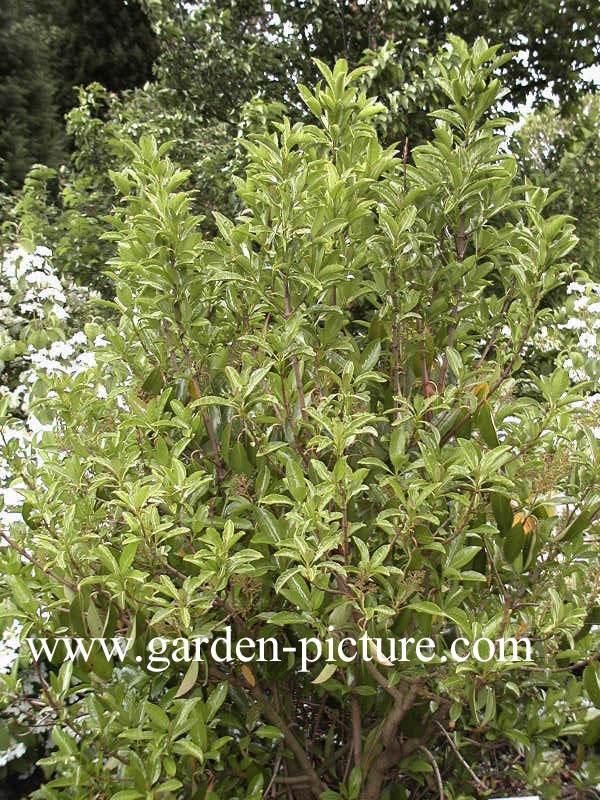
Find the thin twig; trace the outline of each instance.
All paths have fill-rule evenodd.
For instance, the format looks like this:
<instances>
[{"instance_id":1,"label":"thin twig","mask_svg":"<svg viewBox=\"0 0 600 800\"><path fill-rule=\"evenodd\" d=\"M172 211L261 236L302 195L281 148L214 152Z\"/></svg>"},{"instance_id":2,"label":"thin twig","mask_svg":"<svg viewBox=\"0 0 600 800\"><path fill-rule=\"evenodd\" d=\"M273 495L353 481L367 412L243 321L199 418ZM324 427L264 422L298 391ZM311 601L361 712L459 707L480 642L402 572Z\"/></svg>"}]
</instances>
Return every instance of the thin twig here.
<instances>
[{"instance_id":1,"label":"thin twig","mask_svg":"<svg viewBox=\"0 0 600 800\"><path fill-rule=\"evenodd\" d=\"M487 792L488 788L478 777L470 766L462 756L456 744L450 735L443 726L436 719L435 723L441 731L449 743L453 751L459 760L471 776L475 783L481 791Z\"/></svg>"},{"instance_id":2,"label":"thin twig","mask_svg":"<svg viewBox=\"0 0 600 800\"><path fill-rule=\"evenodd\" d=\"M418 749L424 752L431 764L433 768L434 774L437 782L440 800L445 800L445 795L443 787L443 783L439 768L435 759L433 755L428 748L421 744Z\"/></svg>"}]
</instances>

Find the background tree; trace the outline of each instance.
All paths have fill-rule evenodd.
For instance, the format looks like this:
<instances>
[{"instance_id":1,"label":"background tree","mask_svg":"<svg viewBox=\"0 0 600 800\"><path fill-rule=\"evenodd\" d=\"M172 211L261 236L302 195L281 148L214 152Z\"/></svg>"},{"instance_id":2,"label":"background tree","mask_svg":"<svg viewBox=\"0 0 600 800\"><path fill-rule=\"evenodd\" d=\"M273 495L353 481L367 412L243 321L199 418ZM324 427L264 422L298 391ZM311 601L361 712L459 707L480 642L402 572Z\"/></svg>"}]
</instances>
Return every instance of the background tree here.
<instances>
[{"instance_id":1,"label":"background tree","mask_svg":"<svg viewBox=\"0 0 600 800\"><path fill-rule=\"evenodd\" d=\"M598 63L600 55L600 6L592 0L542 0L534 5L511 0L458 0L440 24L440 29L460 35L470 42L480 34L502 41L507 49L520 53L520 57L507 63L503 70L503 79L510 88L512 102L516 104L524 103L530 94L537 105L545 105L550 90L555 96L562 107L571 107L578 97L594 87L593 82L583 74L586 68Z\"/></svg>"},{"instance_id":2,"label":"background tree","mask_svg":"<svg viewBox=\"0 0 600 800\"><path fill-rule=\"evenodd\" d=\"M3 119L0 128L0 180L9 190L19 187L32 163L37 161L56 166L65 156L65 139L56 101L57 87L51 67L51 34L34 12L34 4L28 0L2 0L0 7L0 111Z\"/></svg>"},{"instance_id":3,"label":"background tree","mask_svg":"<svg viewBox=\"0 0 600 800\"><path fill-rule=\"evenodd\" d=\"M72 0L65 2L43 2L36 0L3 0L0 12L0 106L3 122L0 138L0 177L11 190L21 185L28 169L37 161L54 168L67 159L67 146L63 116L77 102L77 85L100 81L108 90L120 90L142 84L151 77L153 62L157 52L156 41L147 19L138 3L124 0L105 0L89 3Z\"/></svg>"},{"instance_id":4,"label":"background tree","mask_svg":"<svg viewBox=\"0 0 600 800\"><path fill-rule=\"evenodd\" d=\"M61 113L66 114L77 102L77 87L99 82L107 91L116 92L142 85L152 78L152 65L158 53L158 44L147 17L138 0L101 0L91 3L80 0L64 0L60 2L40 2L37 12L44 17L54 31L52 42L53 52L53 64L59 83L56 99Z\"/></svg>"},{"instance_id":5,"label":"background tree","mask_svg":"<svg viewBox=\"0 0 600 800\"><path fill-rule=\"evenodd\" d=\"M512 147L519 159L523 170L536 184L547 186L557 194L552 207L566 209L575 218L579 241L574 255L583 269L596 281L600 276L600 146L599 141L600 119L600 102L597 96L586 95L580 98L571 115L561 115L555 107L531 115L513 137Z\"/></svg>"}]
</instances>

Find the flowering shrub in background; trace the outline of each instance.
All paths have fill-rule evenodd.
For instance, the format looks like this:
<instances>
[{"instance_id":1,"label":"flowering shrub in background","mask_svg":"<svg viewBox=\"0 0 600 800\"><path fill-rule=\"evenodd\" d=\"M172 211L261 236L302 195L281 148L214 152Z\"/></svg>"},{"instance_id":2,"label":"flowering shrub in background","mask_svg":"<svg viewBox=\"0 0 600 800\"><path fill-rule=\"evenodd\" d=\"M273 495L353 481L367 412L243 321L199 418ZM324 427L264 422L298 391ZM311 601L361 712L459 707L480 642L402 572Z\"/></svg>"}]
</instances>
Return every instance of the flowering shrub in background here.
<instances>
[{"instance_id":1,"label":"flowering shrub in background","mask_svg":"<svg viewBox=\"0 0 600 800\"><path fill-rule=\"evenodd\" d=\"M88 347L88 336L84 331L72 329L85 319L85 310L90 300L98 295L88 289L61 281L51 261L51 252L47 247L39 246L30 254L18 246L7 253L0 264L0 396L8 397L10 409L26 416L31 398L43 394L46 387L40 378L62 372L80 371L92 363L85 351Z\"/></svg>"},{"instance_id":2,"label":"flowering shrub in background","mask_svg":"<svg viewBox=\"0 0 600 800\"><path fill-rule=\"evenodd\" d=\"M532 339L530 357L539 364L544 359L552 366L566 370L572 383L588 389L585 395L577 404L576 415L580 423L588 428L596 438L600 440L600 394L599 390L600 372L600 283L589 280L584 273L580 273L577 280L571 281L567 286L563 304L547 310L546 320Z\"/></svg>"},{"instance_id":3,"label":"flowering shrub in background","mask_svg":"<svg viewBox=\"0 0 600 800\"><path fill-rule=\"evenodd\" d=\"M6 537L12 526L24 525L22 489L24 485L18 476L20 464L32 458L31 446L36 435L52 429L53 413L46 408L43 412L34 402L54 392L54 383L62 377L79 375L95 365L93 342L102 345L101 328L92 322L83 323L96 292L61 281L52 262L51 249L39 245L31 253L18 246L7 252L0 262L0 406L14 415L14 423L0 427L0 544L7 545ZM41 754L40 747L47 746L48 719L36 720L32 717L32 706L22 699L11 701L10 693L3 692L5 724L0 724L0 778L9 770L25 776L33 770L35 761ZM20 625L0 605L0 631L0 673L15 684L19 682L21 696L35 695L39 690L39 682L31 668L20 669L18 654L20 643Z\"/></svg>"},{"instance_id":4,"label":"flowering shrub in background","mask_svg":"<svg viewBox=\"0 0 600 800\"><path fill-rule=\"evenodd\" d=\"M578 384L588 383L592 392L600 379L600 283L592 282L585 277L568 283L566 290L566 295L562 304L546 309L544 323L534 335L530 343L534 358L548 360L551 366L566 369L572 382Z\"/></svg>"},{"instance_id":5,"label":"flowering shrub in background","mask_svg":"<svg viewBox=\"0 0 600 800\"><path fill-rule=\"evenodd\" d=\"M558 359L559 365L569 370L569 375L574 382L592 381L596 384L600 378L600 283L589 281L582 283L575 281L568 285L565 305L556 310L556 334L557 344L563 344Z\"/></svg>"}]
</instances>

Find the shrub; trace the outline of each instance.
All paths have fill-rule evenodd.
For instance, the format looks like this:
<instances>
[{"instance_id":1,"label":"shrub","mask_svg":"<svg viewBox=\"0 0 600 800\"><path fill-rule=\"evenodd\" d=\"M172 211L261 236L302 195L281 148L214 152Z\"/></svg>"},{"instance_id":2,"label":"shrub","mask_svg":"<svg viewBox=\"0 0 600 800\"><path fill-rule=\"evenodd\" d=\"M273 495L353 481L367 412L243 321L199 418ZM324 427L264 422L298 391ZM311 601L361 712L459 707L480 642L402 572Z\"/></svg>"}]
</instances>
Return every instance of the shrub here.
<instances>
[{"instance_id":1,"label":"shrub","mask_svg":"<svg viewBox=\"0 0 600 800\"><path fill-rule=\"evenodd\" d=\"M129 146L132 164L112 177L125 202L114 220L118 254L113 263L119 324L108 327L94 369L58 380L46 405L56 413L56 428L38 443L37 458L14 463L24 483L23 523L13 525L3 556L8 610L22 621L25 636L125 636L135 641L123 663L98 656L40 670L46 714L53 715L55 751L41 762L48 776L38 798L259 798L279 795L370 800L430 796L466 797L496 790L538 789L546 797L559 797L561 782L586 787L599 779L599 761L588 747L598 738L599 679L594 653L597 585L598 443L571 412L579 396L565 369L540 378L527 372L521 356L535 329L541 301L563 278L574 239L567 217L544 217L545 191L515 183L516 162L502 151L501 123L490 112L503 90L493 73L505 60L480 39L471 50L453 40L460 67L439 68L448 106L437 113L433 140L405 157L378 143L375 121L382 108L357 88L360 74L339 61L314 91L299 90L316 123L279 126L246 142L250 166L237 191L245 209L235 222L217 214L218 236L203 241L182 173L149 136ZM229 624L235 637L271 638L292 649L305 637L365 637L366 653L352 662L320 660L304 672L292 653L274 662L179 661L161 672L148 662L149 640L218 636ZM448 660L450 639L531 638L531 660L522 645L516 663ZM375 640L431 637L438 649L430 662L390 663ZM18 675L4 681L17 694Z\"/></svg>"},{"instance_id":2,"label":"shrub","mask_svg":"<svg viewBox=\"0 0 600 800\"><path fill-rule=\"evenodd\" d=\"M32 253L19 246L6 252L0 264L0 395L5 409L19 416L12 424L2 426L0 460L0 531L22 518L21 499L18 489L23 487L19 472L19 463L36 456L31 451L32 437L52 425L53 417L40 403L49 391L53 376L85 373L94 359L89 350L95 338L100 345L102 328L90 321L84 325L84 319L91 317L89 303L94 293L60 280L53 265L51 250L39 245ZM0 673L18 673L20 690L27 699L8 693L0 738L0 782L9 774L26 778L30 774L48 736L51 725L36 719L34 703L39 695L39 681L25 662L20 672L18 657L20 627L13 620L0 636ZM77 330L79 322L84 330Z\"/></svg>"}]
</instances>

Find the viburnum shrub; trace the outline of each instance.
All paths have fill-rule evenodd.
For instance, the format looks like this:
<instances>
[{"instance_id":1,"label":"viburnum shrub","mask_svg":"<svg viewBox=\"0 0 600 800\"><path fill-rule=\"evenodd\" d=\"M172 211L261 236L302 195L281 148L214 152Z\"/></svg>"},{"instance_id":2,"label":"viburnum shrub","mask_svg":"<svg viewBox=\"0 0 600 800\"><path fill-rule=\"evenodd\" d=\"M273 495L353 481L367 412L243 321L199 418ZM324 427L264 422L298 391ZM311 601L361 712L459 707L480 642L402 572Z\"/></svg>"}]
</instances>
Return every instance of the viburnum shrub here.
<instances>
[{"instance_id":1,"label":"viburnum shrub","mask_svg":"<svg viewBox=\"0 0 600 800\"><path fill-rule=\"evenodd\" d=\"M35 456L31 450L31 439L53 422L53 414L38 401L45 397L55 374L69 375L87 371L95 359L89 348L102 343L102 328L96 323L83 321L91 316L88 307L95 294L58 277L50 249L39 245L31 253L22 247L15 247L2 254L0 261L0 399L4 404L4 409L19 417L10 424L3 424L0 431L0 544L5 544L4 533L11 523L22 519L20 489L24 485L20 475L20 463ZM42 752L47 726L43 717L36 719L31 702L36 693L36 676L24 665L24 669L18 671L19 694L7 689L0 734L0 787L17 775L26 777L34 770L34 763ZM19 646L19 628L8 609L0 625L0 673L10 673L17 658Z\"/></svg>"},{"instance_id":2,"label":"viburnum shrub","mask_svg":"<svg viewBox=\"0 0 600 800\"><path fill-rule=\"evenodd\" d=\"M458 38L452 42L461 67L439 68L448 106L436 113L432 141L407 153L379 145L374 121L383 108L356 88L361 75L340 60L313 91L299 87L315 124L283 124L246 142L251 162L237 189L245 210L235 222L217 214L218 236L202 240L182 173L149 136L130 146L131 165L112 177L124 200L114 219L118 254L113 264L119 325L108 326L93 369L54 383L55 430L43 436L34 459L16 465L24 482L23 523L13 525L3 559L8 611L22 621L25 636L129 637L135 642L123 663L94 651L88 661L41 664L43 714L55 717L55 751L41 762L48 778L37 798L140 798L383 800L433 797L462 798L535 789L546 798L600 781L600 763L591 746L600 736L596 609L600 572L597 555L598 442L576 414L580 396L563 369L542 378L528 372L521 353L535 332L540 302L563 281L574 239L567 217L544 217L545 191L515 183L515 162L503 149L502 124L491 112L503 89L493 72L506 60L480 39L470 51ZM297 655L280 652L280 660L185 660L185 640L221 636L230 625L235 639L274 639L283 647L300 648L302 639L353 638L366 643L354 659L318 660L304 671ZM517 660L452 660L449 649L456 639L518 639ZM392 663L386 639L432 638L436 655ZM177 639L178 657L159 670L147 661L152 638ZM16 672L10 691L20 693Z\"/></svg>"}]
</instances>

